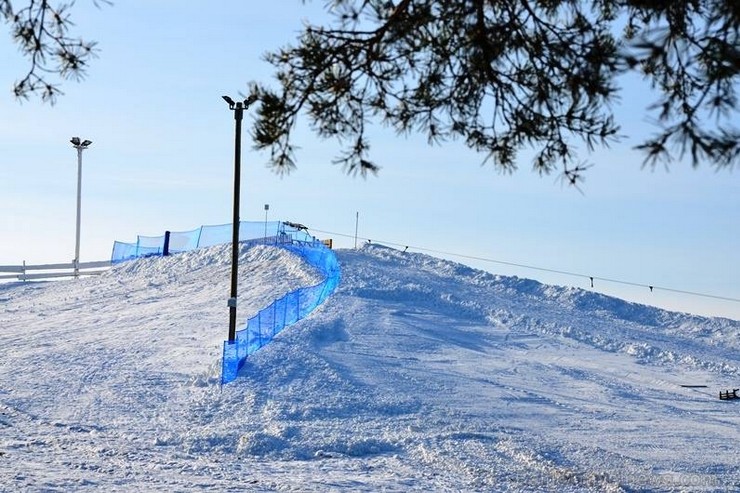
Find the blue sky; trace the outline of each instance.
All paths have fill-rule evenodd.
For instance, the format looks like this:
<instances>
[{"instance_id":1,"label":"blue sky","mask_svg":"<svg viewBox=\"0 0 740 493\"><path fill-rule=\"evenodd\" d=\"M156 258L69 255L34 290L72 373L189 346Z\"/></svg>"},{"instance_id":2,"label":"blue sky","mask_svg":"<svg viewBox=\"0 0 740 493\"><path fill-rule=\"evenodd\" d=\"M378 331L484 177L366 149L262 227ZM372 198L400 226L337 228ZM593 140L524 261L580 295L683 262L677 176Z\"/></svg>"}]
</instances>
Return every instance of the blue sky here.
<instances>
[{"instance_id":1,"label":"blue sky","mask_svg":"<svg viewBox=\"0 0 740 493\"><path fill-rule=\"evenodd\" d=\"M99 42L100 54L82 83L68 82L61 88L66 92L53 107L36 100L17 102L10 89L27 67L4 28L0 51L0 151L2 155L0 170L0 264L67 262L74 257L77 155L68 140L75 135L94 141L83 157L81 261L108 259L114 240L133 241L137 234L153 235L231 221L233 166L233 117L220 97L226 93L236 98L250 80L270 81L272 70L261 58L264 53L294 40L304 19L321 20L324 2L291 0L269 3L226 1L211 9L201 2L131 0L97 10L90 2L78 2L73 12L76 34ZM360 237L453 253L740 299L740 170L715 172L708 164L695 170L686 163L674 163L669 169L642 169L642 155L631 148L653 130L644 109L652 100L647 87L630 79L615 110L625 138L621 143L580 156L596 165L589 170L581 193L560 183L556 177L532 174L527 154L522 152L520 170L513 175L501 175L490 166L481 166L482 158L457 142L430 148L422 136L401 137L380 126L372 127L371 156L383 167L378 177L352 178L330 163L339 150L336 142L319 140L302 125L296 131L298 170L283 179L266 167L267 155L253 151L244 132L241 220L264 220L264 203L270 203L269 219L298 221L314 229L351 236L332 235L338 247L352 247L357 211ZM596 281L595 290L632 300L688 312L740 318L740 303ZM537 279L543 282L589 288L587 279L474 260L448 257L496 273ZM247 112L245 131L252 119Z\"/></svg>"}]
</instances>

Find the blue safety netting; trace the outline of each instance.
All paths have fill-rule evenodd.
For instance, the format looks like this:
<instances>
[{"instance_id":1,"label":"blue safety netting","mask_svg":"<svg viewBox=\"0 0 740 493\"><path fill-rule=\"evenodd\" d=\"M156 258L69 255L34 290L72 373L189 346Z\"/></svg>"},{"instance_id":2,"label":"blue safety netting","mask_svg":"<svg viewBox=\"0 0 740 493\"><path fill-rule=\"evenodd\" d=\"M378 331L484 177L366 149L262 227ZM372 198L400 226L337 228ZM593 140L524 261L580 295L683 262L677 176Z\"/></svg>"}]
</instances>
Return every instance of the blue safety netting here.
<instances>
[{"instance_id":1,"label":"blue safety netting","mask_svg":"<svg viewBox=\"0 0 740 493\"><path fill-rule=\"evenodd\" d=\"M231 242L233 236L232 223L220 225L207 225L190 231L170 232L169 237L168 253L177 253ZM164 255L166 234L159 236L137 236L136 242L128 243L115 240L111 258L112 263L155 255ZM244 241L262 239L267 243L273 244L282 241L291 241L285 237L294 229L279 221L262 222L240 221L239 226L239 240ZM302 230L300 236L309 235Z\"/></svg>"},{"instance_id":2,"label":"blue safety netting","mask_svg":"<svg viewBox=\"0 0 740 493\"><path fill-rule=\"evenodd\" d=\"M255 352L267 344L284 328L305 317L334 292L340 281L340 270L338 262L333 252L318 241L295 241L291 243L281 243L281 247L285 248L302 257L306 262L320 270L325 277L323 281L313 286L300 288L290 292L261 310L248 320L246 327L236 332L235 340L224 342L222 373L222 384L233 381L249 355Z\"/></svg>"},{"instance_id":3,"label":"blue safety netting","mask_svg":"<svg viewBox=\"0 0 740 493\"><path fill-rule=\"evenodd\" d=\"M235 341L224 341L221 384L233 381L249 355L266 345L284 328L305 317L333 293L340 281L340 268L335 254L321 242L309 234L303 225L285 222L251 222L241 221L239 225L239 241L259 241L284 248L299 256L322 273L324 279L316 285L297 289L276 300L249 319L243 329L236 332ZM114 242L111 262L115 263L150 256L182 252L231 242L233 237L232 224L203 226L190 231L168 232L160 236L138 236L135 243Z\"/></svg>"}]
</instances>

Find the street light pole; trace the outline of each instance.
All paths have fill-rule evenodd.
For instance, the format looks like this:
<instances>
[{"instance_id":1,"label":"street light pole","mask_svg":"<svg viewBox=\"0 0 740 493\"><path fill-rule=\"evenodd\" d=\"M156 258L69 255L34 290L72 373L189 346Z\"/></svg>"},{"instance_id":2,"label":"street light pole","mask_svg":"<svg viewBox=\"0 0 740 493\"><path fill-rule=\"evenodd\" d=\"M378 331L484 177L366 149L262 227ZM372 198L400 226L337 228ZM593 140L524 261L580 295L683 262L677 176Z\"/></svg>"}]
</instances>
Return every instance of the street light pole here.
<instances>
[{"instance_id":1,"label":"street light pole","mask_svg":"<svg viewBox=\"0 0 740 493\"><path fill-rule=\"evenodd\" d=\"M70 141L75 149L77 150L78 160L77 191L76 231L75 253L74 262L74 274L75 278L79 278L80 239L81 213L81 193L82 171L82 151L88 148L92 141L88 140L80 141L80 137L73 137Z\"/></svg>"},{"instance_id":2,"label":"street light pole","mask_svg":"<svg viewBox=\"0 0 740 493\"><path fill-rule=\"evenodd\" d=\"M239 233L240 185L240 179L241 135L241 126L243 117L243 113L257 98L253 95L241 102L235 102L228 96L222 96L229 106L230 110L234 111L235 125L234 186L232 236L232 257L231 280L230 298L228 299L229 315L229 327L228 340L231 344L235 339L237 308L237 291L239 244Z\"/></svg>"},{"instance_id":3,"label":"street light pole","mask_svg":"<svg viewBox=\"0 0 740 493\"><path fill-rule=\"evenodd\" d=\"M265 232L264 236L265 240L264 240L266 245L267 243L267 221L269 208L269 204L265 204L264 206L265 214Z\"/></svg>"}]
</instances>

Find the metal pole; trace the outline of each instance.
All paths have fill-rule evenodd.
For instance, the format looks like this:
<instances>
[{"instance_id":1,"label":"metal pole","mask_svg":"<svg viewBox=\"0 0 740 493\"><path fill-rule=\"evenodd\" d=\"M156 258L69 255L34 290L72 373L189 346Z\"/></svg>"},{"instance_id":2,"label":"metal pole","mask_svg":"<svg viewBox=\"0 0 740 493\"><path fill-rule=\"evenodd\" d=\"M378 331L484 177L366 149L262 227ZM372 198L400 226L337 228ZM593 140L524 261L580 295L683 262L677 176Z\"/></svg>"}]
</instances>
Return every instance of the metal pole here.
<instances>
[{"instance_id":1,"label":"metal pole","mask_svg":"<svg viewBox=\"0 0 740 493\"><path fill-rule=\"evenodd\" d=\"M356 215L356 227L355 234L354 249L357 249L357 243L358 225L359 217L359 213L357 210Z\"/></svg>"},{"instance_id":2,"label":"metal pole","mask_svg":"<svg viewBox=\"0 0 740 493\"><path fill-rule=\"evenodd\" d=\"M269 207L269 204L265 204L264 206L265 214L265 231L264 236L265 240L265 244L267 244L267 223Z\"/></svg>"},{"instance_id":3,"label":"metal pole","mask_svg":"<svg viewBox=\"0 0 740 493\"><path fill-rule=\"evenodd\" d=\"M251 95L242 102L235 103L229 96L222 96L229 106L229 109L234 111L235 125L235 156L234 161L235 165L234 178L233 218L232 253L231 285L230 296L228 301L229 313L229 328L228 343L234 343L236 334L237 296L238 262L239 252L239 232L240 220L239 216L240 202L240 182L241 128L244 110L258 99L258 95Z\"/></svg>"},{"instance_id":4,"label":"metal pole","mask_svg":"<svg viewBox=\"0 0 740 493\"><path fill-rule=\"evenodd\" d=\"M74 263L74 274L75 278L79 278L79 262L81 218L81 191L82 169L82 151L87 148L93 142L86 139L81 141L79 137L73 137L70 141L75 149L77 150L78 158L77 194L76 228L75 254Z\"/></svg>"},{"instance_id":5,"label":"metal pole","mask_svg":"<svg viewBox=\"0 0 740 493\"><path fill-rule=\"evenodd\" d=\"M235 339L237 307L237 285L238 271L239 241L239 226L240 188L240 165L241 143L241 126L244 108L243 103L239 102L235 104L234 113L235 123L235 154L234 161L235 165L234 178L233 219L232 254L231 285L230 298L228 302L229 310L229 328L228 341L232 343Z\"/></svg>"},{"instance_id":6,"label":"metal pole","mask_svg":"<svg viewBox=\"0 0 740 493\"><path fill-rule=\"evenodd\" d=\"M82 156L83 146L77 146L78 164L77 189L77 199L76 222L76 240L75 247L74 270L75 279L79 277L80 242L81 214L81 197L82 163Z\"/></svg>"}]
</instances>

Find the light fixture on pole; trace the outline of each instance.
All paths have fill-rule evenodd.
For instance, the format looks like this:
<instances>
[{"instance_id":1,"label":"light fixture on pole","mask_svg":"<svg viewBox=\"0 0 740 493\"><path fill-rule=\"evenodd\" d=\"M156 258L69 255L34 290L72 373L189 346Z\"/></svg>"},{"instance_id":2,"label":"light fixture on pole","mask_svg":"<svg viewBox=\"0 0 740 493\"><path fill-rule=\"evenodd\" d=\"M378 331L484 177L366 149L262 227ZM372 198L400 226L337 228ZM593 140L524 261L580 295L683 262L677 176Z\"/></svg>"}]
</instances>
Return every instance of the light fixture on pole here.
<instances>
[{"instance_id":1,"label":"light fixture on pole","mask_svg":"<svg viewBox=\"0 0 740 493\"><path fill-rule=\"evenodd\" d=\"M267 243L267 223L269 207L269 204L265 204L264 206L265 216L265 232L264 236L265 240L265 243Z\"/></svg>"},{"instance_id":2,"label":"light fixture on pole","mask_svg":"<svg viewBox=\"0 0 740 493\"><path fill-rule=\"evenodd\" d=\"M239 242L240 174L241 138L241 124L243 117L243 111L258 99L256 95L251 95L242 102L235 102L228 96L221 96L228 105L230 110L234 111L235 124L234 185L233 211L232 252L231 284L230 297L228 300L229 314L229 331L228 338L229 344L235 340L237 307L237 290Z\"/></svg>"},{"instance_id":3,"label":"light fixture on pole","mask_svg":"<svg viewBox=\"0 0 740 493\"><path fill-rule=\"evenodd\" d=\"M78 159L77 192L76 230L75 254L74 261L74 276L79 278L80 235L81 215L81 197L82 163L82 151L88 148L92 141L88 140L81 141L79 137L74 137L69 140L77 151Z\"/></svg>"}]
</instances>

